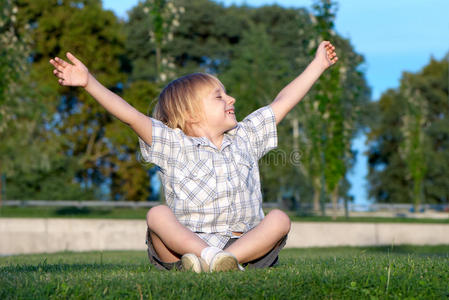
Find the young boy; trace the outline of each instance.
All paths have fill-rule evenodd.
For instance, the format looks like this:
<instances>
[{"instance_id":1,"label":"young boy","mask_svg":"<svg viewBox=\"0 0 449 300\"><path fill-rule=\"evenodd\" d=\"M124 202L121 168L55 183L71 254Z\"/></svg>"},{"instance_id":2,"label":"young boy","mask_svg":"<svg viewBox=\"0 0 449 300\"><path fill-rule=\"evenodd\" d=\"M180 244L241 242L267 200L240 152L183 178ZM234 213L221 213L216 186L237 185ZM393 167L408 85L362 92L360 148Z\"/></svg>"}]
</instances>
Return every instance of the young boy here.
<instances>
[{"instance_id":1,"label":"young boy","mask_svg":"<svg viewBox=\"0 0 449 300\"><path fill-rule=\"evenodd\" d=\"M290 228L290 218L280 210L272 210L264 218L258 166L257 161L270 150L277 146L276 126L295 105L300 101L323 72L338 60L331 42L325 41L319 45L314 59L302 73L282 90L271 104L254 112L238 123L234 114L235 99L228 95L220 81L212 75L197 73L179 78L168 84L161 93L152 119L137 111L124 100L101 85L78 59L68 52L67 57L73 64L68 63L57 57L49 61L55 68L54 73L62 86L82 86L109 112L133 129L138 134L143 159L159 166L167 204L154 207L147 214L148 232L147 237L149 260L160 269L189 269L196 272L233 270L242 269L241 264L256 268L273 266L277 263L278 253L284 245Z\"/></svg>"}]
</instances>

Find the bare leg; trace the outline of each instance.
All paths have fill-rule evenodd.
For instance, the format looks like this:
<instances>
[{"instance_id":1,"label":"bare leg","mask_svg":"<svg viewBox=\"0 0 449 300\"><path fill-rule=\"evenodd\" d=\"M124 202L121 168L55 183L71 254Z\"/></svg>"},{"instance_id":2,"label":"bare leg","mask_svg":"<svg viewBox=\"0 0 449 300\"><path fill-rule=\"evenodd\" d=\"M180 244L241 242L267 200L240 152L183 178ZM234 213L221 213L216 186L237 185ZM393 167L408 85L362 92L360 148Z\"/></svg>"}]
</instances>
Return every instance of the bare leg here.
<instances>
[{"instance_id":1,"label":"bare leg","mask_svg":"<svg viewBox=\"0 0 449 300\"><path fill-rule=\"evenodd\" d=\"M150 235L152 244L158 256L163 262L172 263L177 261L181 259L181 255L178 254L174 252L165 246L165 245L161 240L154 232L150 231Z\"/></svg>"},{"instance_id":2,"label":"bare leg","mask_svg":"<svg viewBox=\"0 0 449 300\"><path fill-rule=\"evenodd\" d=\"M173 262L179 260L179 256L188 253L192 253L198 256L200 256L203 249L209 245L194 233L180 223L178 221L170 208L164 205L160 205L150 209L147 214L147 224L149 228L154 247L162 261Z\"/></svg>"},{"instance_id":3,"label":"bare leg","mask_svg":"<svg viewBox=\"0 0 449 300\"><path fill-rule=\"evenodd\" d=\"M251 261L261 257L270 251L276 244L283 237L290 231L290 218L283 212L277 209L268 213L262 221L255 227L246 233L230 246L224 250L235 255L240 263L243 263Z\"/></svg>"}]
</instances>

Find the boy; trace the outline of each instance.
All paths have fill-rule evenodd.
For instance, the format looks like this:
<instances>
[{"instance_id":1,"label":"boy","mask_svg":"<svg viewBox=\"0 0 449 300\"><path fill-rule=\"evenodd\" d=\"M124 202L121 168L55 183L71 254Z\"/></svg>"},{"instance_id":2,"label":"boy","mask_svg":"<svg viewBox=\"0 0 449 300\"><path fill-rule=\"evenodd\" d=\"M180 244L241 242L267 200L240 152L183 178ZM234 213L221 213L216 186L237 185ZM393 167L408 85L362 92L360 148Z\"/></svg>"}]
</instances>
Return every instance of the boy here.
<instances>
[{"instance_id":1,"label":"boy","mask_svg":"<svg viewBox=\"0 0 449 300\"><path fill-rule=\"evenodd\" d=\"M331 43L326 41L319 45L314 59L302 73L282 90L271 104L254 112L239 123L235 120L234 107L235 99L226 94L226 90L219 80L211 75L198 73L178 78L167 85L161 93L152 119L137 111L124 100L101 85L78 59L68 52L67 57L73 64L68 63L59 58L50 60L60 84L66 86L82 86L108 111L133 129L138 134L143 159L159 166L167 204L151 208L147 215L148 232L147 237L149 258L152 263L161 269L182 268L197 272L242 269L241 264L251 267L269 267L276 264L279 251L283 247L290 228L290 221L287 215L279 210L273 210L264 217L262 209L262 199L257 161L277 144L276 126L295 105L300 101L323 72L338 60Z\"/></svg>"}]
</instances>

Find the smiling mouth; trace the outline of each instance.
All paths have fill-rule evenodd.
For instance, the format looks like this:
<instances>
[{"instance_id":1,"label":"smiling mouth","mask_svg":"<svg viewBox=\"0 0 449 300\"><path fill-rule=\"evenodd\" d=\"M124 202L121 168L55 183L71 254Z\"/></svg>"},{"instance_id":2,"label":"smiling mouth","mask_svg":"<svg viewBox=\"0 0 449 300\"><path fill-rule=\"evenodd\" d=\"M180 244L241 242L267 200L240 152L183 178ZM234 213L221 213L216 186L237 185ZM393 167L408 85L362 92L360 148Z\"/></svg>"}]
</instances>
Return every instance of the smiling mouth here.
<instances>
[{"instance_id":1,"label":"smiling mouth","mask_svg":"<svg viewBox=\"0 0 449 300\"><path fill-rule=\"evenodd\" d=\"M233 109L228 109L230 110L226 110L225 113L233 115L235 115L235 113Z\"/></svg>"}]
</instances>

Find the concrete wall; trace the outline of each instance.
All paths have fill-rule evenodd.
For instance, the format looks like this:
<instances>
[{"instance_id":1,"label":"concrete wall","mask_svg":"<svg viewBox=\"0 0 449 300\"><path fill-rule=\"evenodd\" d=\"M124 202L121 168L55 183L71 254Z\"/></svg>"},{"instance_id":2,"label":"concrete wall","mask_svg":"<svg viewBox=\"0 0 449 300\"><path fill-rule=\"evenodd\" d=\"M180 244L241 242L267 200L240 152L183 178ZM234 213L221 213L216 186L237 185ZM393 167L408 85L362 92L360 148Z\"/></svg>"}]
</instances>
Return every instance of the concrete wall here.
<instances>
[{"instance_id":1,"label":"concrete wall","mask_svg":"<svg viewBox=\"0 0 449 300\"><path fill-rule=\"evenodd\" d=\"M38 253L47 252L70 251L109 250L141 250L145 249L145 235L146 225L144 220L111 220L103 219L99 220L93 219L63 219L47 218L43 219L27 218L0 218L0 255L27 253Z\"/></svg>"},{"instance_id":2,"label":"concrete wall","mask_svg":"<svg viewBox=\"0 0 449 300\"><path fill-rule=\"evenodd\" d=\"M336 223L314 222L292 223L291 235L290 233L286 247L317 247L340 246L362 246L395 245L405 244L414 245L432 245L449 244L449 224L424 224L402 223Z\"/></svg>"},{"instance_id":3,"label":"concrete wall","mask_svg":"<svg viewBox=\"0 0 449 300\"><path fill-rule=\"evenodd\" d=\"M141 220L73 219L51 219L0 218L0 255L69 251L110 250L145 250L146 246L144 242L146 229L145 221ZM316 222L293 223L286 247L313 247L340 246L397 245L401 244L426 245L449 244L449 224L408 224L370 223L338 223Z\"/></svg>"}]
</instances>

